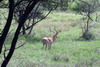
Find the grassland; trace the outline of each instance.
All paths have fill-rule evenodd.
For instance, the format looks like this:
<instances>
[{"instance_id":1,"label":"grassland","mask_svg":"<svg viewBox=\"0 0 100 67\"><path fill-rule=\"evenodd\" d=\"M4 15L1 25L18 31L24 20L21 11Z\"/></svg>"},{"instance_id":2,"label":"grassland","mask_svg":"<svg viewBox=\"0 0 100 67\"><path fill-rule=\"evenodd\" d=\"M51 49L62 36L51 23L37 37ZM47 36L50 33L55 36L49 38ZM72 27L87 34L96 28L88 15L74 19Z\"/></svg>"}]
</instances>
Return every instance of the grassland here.
<instances>
[{"instance_id":1,"label":"grassland","mask_svg":"<svg viewBox=\"0 0 100 67\"><path fill-rule=\"evenodd\" d=\"M72 13L62 12L52 12L47 18L36 25L33 30L32 34L27 37L21 36L20 37L18 41L17 46L24 42L26 42L26 44L22 47L18 49L16 49L12 58L8 66L9 67L99 67L100 65L100 33L99 35L100 29L100 24L99 22L95 22L91 23L94 24L94 27L91 29L96 38L95 40L88 41L84 41L78 40L82 33L80 26L83 21L80 20L83 16L77 14L77 15ZM61 31L58 36L58 38L52 45L52 46L51 50L45 50L41 49L42 47L41 39L46 36L49 37L50 37L54 34L48 29L52 29L55 28L58 30L62 30ZM14 33L10 34L5 44L9 47L10 40L11 39L8 39L13 37L12 34ZM0 56L0 59L4 58L2 57L4 56ZM12 28L14 28L13 25Z\"/></svg>"}]
</instances>

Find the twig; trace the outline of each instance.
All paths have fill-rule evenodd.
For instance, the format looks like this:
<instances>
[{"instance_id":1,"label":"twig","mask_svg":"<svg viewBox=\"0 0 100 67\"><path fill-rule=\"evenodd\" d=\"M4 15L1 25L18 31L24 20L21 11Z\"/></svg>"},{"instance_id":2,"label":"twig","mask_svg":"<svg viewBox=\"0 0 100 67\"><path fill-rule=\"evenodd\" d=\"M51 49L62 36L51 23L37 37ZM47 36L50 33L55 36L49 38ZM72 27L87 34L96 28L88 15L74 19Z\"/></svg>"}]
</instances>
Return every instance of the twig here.
<instances>
[{"instance_id":1,"label":"twig","mask_svg":"<svg viewBox=\"0 0 100 67\"><path fill-rule=\"evenodd\" d=\"M6 57L6 47L4 43L4 52L3 56L4 54L4 60Z\"/></svg>"},{"instance_id":2,"label":"twig","mask_svg":"<svg viewBox=\"0 0 100 67\"><path fill-rule=\"evenodd\" d=\"M27 43L23 43L23 44L15 48L16 49L17 49L25 45ZM9 49L4 50L7 51L11 49Z\"/></svg>"},{"instance_id":3,"label":"twig","mask_svg":"<svg viewBox=\"0 0 100 67\"><path fill-rule=\"evenodd\" d=\"M8 33L7 38L10 34L14 29L13 29Z\"/></svg>"},{"instance_id":4,"label":"twig","mask_svg":"<svg viewBox=\"0 0 100 67\"><path fill-rule=\"evenodd\" d=\"M2 14L5 20L7 20L7 19L4 14L3 12Z\"/></svg>"}]
</instances>

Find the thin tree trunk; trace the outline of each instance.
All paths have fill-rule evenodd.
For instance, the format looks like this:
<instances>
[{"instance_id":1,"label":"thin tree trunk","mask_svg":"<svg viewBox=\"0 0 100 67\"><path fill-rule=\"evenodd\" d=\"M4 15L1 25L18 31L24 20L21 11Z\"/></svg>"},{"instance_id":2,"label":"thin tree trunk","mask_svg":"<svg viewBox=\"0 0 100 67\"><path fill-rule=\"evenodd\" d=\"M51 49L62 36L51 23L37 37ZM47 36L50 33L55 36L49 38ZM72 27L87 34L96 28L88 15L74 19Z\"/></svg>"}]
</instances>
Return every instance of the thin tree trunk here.
<instances>
[{"instance_id":1,"label":"thin tree trunk","mask_svg":"<svg viewBox=\"0 0 100 67\"><path fill-rule=\"evenodd\" d=\"M87 20L87 23L86 32L90 31L89 30L89 17Z\"/></svg>"},{"instance_id":2,"label":"thin tree trunk","mask_svg":"<svg viewBox=\"0 0 100 67\"><path fill-rule=\"evenodd\" d=\"M30 35L32 31L34 24L30 29L28 35ZM33 22L32 25L34 23L34 19L33 18Z\"/></svg>"},{"instance_id":3,"label":"thin tree trunk","mask_svg":"<svg viewBox=\"0 0 100 67\"><path fill-rule=\"evenodd\" d=\"M26 34L25 25L23 25L22 28L23 32L22 33L24 36Z\"/></svg>"},{"instance_id":4,"label":"thin tree trunk","mask_svg":"<svg viewBox=\"0 0 100 67\"><path fill-rule=\"evenodd\" d=\"M98 15L96 13L96 17L95 21L98 22Z\"/></svg>"},{"instance_id":5,"label":"thin tree trunk","mask_svg":"<svg viewBox=\"0 0 100 67\"><path fill-rule=\"evenodd\" d=\"M29 31L28 35L30 35L32 31L33 27L34 26L32 26Z\"/></svg>"}]
</instances>

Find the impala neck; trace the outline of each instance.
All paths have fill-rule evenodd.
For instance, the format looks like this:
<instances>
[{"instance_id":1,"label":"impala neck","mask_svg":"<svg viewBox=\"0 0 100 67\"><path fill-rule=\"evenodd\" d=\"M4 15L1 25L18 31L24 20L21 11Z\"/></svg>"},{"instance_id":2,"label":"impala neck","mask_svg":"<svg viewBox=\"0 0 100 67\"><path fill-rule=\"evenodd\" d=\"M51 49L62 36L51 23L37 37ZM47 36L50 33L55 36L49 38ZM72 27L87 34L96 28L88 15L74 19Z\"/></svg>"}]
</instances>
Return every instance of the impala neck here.
<instances>
[{"instance_id":1,"label":"impala neck","mask_svg":"<svg viewBox=\"0 0 100 67\"><path fill-rule=\"evenodd\" d=\"M52 41L55 41L57 37L57 34L53 35L52 39L54 40Z\"/></svg>"}]
</instances>

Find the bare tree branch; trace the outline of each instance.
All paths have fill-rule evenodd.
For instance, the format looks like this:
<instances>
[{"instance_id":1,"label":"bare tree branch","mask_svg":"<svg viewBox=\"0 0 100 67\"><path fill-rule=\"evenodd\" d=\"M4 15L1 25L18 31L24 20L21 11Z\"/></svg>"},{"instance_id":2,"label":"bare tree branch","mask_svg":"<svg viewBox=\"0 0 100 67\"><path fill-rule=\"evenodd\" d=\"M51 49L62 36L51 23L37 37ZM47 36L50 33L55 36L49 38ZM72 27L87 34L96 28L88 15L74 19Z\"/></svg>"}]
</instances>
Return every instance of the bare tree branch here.
<instances>
[{"instance_id":1,"label":"bare tree branch","mask_svg":"<svg viewBox=\"0 0 100 67\"><path fill-rule=\"evenodd\" d=\"M17 49L25 45L27 43L24 43L19 46L14 49ZM9 50L11 49L5 49L5 52Z\"/></svg>"},{"instance_id":2,"label":"bare tree branch","mask_svg":"<svg viewBox=\"0 0 100 67\"><path fill-rule=\"evenodd\" d=\"M14 6L14 7L18 6L22 1L23 3L23 0L21 0L17 2Z\"/></svg>"}]
</instances>

